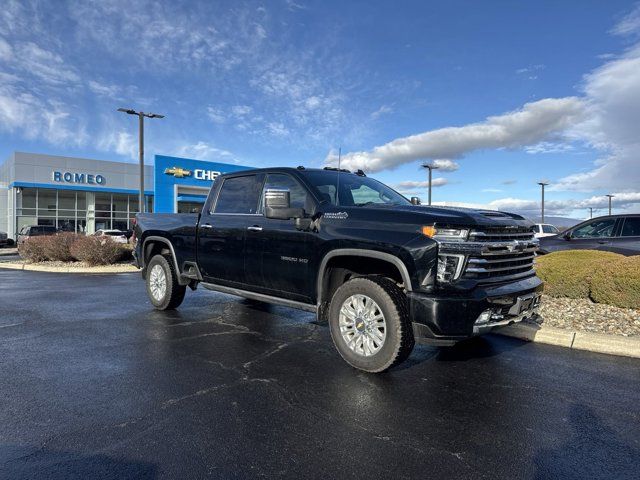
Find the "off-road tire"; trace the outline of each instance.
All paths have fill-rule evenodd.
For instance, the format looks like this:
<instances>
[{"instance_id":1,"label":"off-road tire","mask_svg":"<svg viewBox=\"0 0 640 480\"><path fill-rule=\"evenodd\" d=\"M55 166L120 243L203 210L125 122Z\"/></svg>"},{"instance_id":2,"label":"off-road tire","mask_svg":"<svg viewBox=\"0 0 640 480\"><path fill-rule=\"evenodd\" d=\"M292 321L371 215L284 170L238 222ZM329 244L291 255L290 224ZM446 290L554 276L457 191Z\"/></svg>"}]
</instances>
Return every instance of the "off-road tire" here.
<instances>
[{"instance_id":1,"label":"off-road tire","mask_svg":"<svg viewBox=\"0 0 640 480\"><path fill-rule=\"evenodd\" d=\"M148 296L153 306L158 310L168 310L177 308L184 300L186 290L186 286L179 284L172 258L161 255L155 255L150 261L147 267L146 286ZM152 273L155 266L160 266L164 272L166 283L165 294L159 299L155 298L152 293L151 284Z\"/></svg>"},{"instance_id":2,"label":"off-road tire","mask_svg":"<svg viewBox=\"0 0 640 480\"><path fill-rule=\"evenodd\" d=\"M346 282L338 288L332 297L328 312L328 320L332 338L337 350L345 361L355 368L373 373L383 372L407 359L414 348L415 342L412 326L409 315L407 298L402 289L389 279L381 276L367 276L352 279ZM339 320L340 310L344 302L350 297L357 294L362 294L367 296L377 303L385 318L386 326L386 337L382 346L379 351L372 355L367 357L357 354L348 347L340 332Z\"/></svg>"}]
</instances>

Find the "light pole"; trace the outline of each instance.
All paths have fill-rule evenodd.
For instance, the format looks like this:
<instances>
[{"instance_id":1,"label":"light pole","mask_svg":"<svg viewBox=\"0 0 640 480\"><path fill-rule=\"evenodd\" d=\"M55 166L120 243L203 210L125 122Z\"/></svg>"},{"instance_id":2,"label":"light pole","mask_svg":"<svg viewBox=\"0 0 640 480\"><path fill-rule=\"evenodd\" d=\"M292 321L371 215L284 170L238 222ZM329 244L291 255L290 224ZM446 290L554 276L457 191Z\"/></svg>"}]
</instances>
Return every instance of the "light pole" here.
<instances>
[{"instance_id":1,"label":"light pole","mask_svg":"<svg viewBox=\"0 0 640 480\"><path fill-rule=\"evenodd\" d=\"M612 198L616 196L615 195L609 194L606 195L607 198L608 196L608 201L609 217L612 213Z\"/></svg>"},{"instance_id":2,"label":"light pole","mask_svg":"<svg viewBox=\"0 0 640 480\"><path fill-rule=\"evenodd\" d=\"M545 194L544 195L545 190L545 186L549 185L549 183L541 182L537 182L539 183L537 184L541 186L541 223L545 222L544 214Z\"/></svg>"},{"instance_id":3,"label":"light pole","mask_svg":"<svg viewBox=\"0 0 640 480\"><path fill-rule=\"evenodd\" d=\"M594 218L593 217L593 207L588 207L590 211L590 219Z\"/></svg>"},{"instance_id":4,"label":"light pole","mask_svg":"<svg viewBox=\"0 0 640 480\"><path fill-rule=\"evenodd\" d=\"M131 115L137 115L139 118L139 154L140 180L139 203L139 212L144 214L145 210L144 177L144 117L153 118L164 118L164 115L156 114L152 113L138 112L132 109L119 108L118 111Z\"/></svg>"},{"instance_id":5,"label":"light pole","mask_svg":"<svg viewBox=\"0 0 640 480\"><path fill-rule=\"evenodd\" d=\"M440 168L437 166L432 164L426 163L425 163L421 166L428 169L428 205L430 206L432 203L432 170Z\"/></svg>"}]
</instances>

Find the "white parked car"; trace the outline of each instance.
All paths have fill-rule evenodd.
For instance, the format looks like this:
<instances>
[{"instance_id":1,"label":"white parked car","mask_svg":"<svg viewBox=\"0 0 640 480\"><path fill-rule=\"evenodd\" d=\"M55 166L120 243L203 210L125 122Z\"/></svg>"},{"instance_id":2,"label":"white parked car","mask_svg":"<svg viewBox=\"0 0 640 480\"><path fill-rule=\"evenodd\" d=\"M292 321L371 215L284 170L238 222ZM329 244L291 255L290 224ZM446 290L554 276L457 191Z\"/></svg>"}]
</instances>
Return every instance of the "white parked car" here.
<instances>
[{"instance_id":1,"label":"white parked car","mask_svg":"<svg viewBox=\"0 0 640 480\"><path fill-rule=\"evenodd\" d=\"M549 224L535 224L532 229L534 233L536 238L540 238L545 237L556 235L560 233L559 229L553 225Z\"/></svg>"},{"instance_id":2,"label":"white parked car","mask_svg":"<svg viewBox=\"0 0 640 480\"><path fill-rule=\"evenodd\" d=\"M119 230L104 229L100 229L95 232L94 236L101 237L109 237L117 243L121 243L125 244L128 243L127 237L126 237L125 233Z\"/></svg>"}]
</instances>

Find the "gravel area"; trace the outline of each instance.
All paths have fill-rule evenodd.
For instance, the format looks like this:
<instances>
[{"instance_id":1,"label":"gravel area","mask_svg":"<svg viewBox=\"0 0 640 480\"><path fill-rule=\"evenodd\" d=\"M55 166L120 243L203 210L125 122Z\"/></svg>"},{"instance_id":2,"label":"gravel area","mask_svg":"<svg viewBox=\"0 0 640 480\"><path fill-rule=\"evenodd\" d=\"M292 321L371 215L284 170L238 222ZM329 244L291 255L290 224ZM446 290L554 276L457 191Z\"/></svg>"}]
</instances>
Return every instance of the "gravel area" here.
<instances>
[{"instance_id":1,"label":"gravel area","mask_svg":"<svg viewBox=\"0 0 640 480\"><path fill-rule=\"evenodd\" d=\"M628 337L633 336L640 336L640 310L626 309L597 303L584 299L555 298L547 296L543 296L540 314L535 323L576 331L581 331L619 335Z\"/></svg>"}]
</instances>

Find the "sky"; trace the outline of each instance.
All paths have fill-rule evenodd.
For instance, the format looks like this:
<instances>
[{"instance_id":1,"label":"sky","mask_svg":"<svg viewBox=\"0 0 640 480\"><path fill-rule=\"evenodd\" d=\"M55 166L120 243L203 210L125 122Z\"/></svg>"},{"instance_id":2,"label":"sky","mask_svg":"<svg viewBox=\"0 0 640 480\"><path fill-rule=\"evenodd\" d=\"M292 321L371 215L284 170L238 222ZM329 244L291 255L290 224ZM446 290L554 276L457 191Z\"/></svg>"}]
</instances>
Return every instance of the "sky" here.
<instances>
[{"instance_id":1,"label":"sky","mask_svg":"<svg viewBox=\"0 0 640 480\"><path fill-rule=\"evenodd\" d=\"M435 162L433 200L537 215L540 207L540 181L547 181L546 214L587 218L589 206L606 215L606 193L614 194L614 212L640 212L640 4L628 1L398 1L392 2L319 0L220 1L130 0L4 0L0 15L0 160L20 151L137 162L137 119L115 111L122 106L166 115L164 119L147 120L145 132L147 163L155 153L262 167L337 165L339 149L342 168L361 169L405 194L426 199L425 161Z\"/></svg>"}]
</instances>

